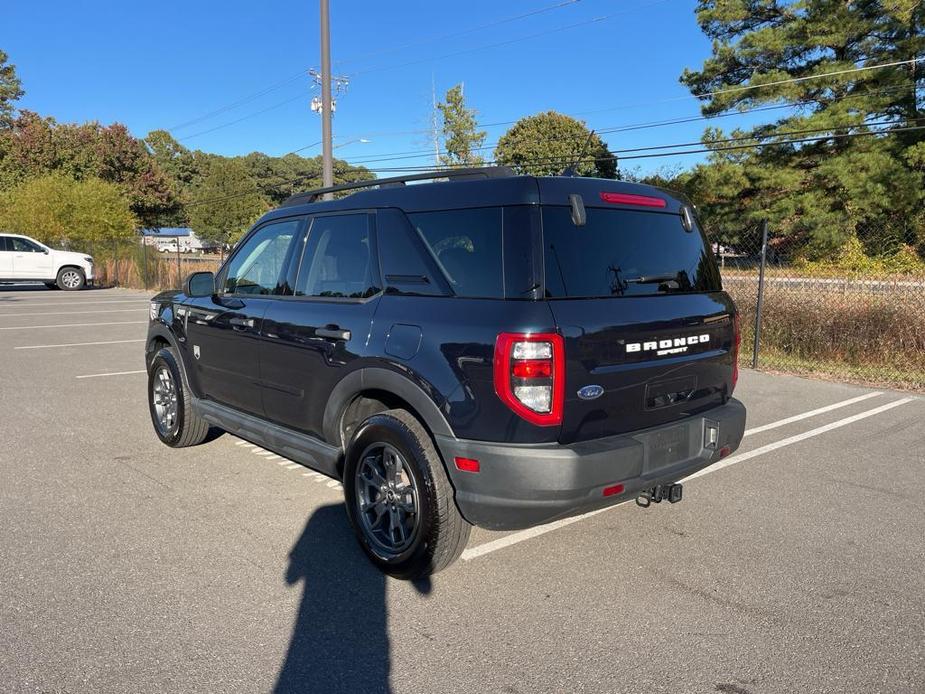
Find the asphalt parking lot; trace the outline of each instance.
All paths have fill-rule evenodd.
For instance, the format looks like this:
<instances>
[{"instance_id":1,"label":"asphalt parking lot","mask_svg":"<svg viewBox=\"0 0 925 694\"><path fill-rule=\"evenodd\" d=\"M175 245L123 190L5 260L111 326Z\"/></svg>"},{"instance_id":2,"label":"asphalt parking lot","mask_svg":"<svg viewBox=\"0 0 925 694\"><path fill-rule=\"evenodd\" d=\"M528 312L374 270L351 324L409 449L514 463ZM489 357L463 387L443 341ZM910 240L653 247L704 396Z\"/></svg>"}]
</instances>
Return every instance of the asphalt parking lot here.
<instances>
[{"instance_id":1,"label":"asphalt parking lot","mask_svg":"<svg viewBox=\"0 0 925 694\"><path fill-rule=\"evenodd\" d=\"M521 533L475 531L463 560L424 584L385 579L366 562L349 531L338 483L226 434L198 447L172 451L158 442L148 419L142 357L148 305L144 292L99 290L71 293L0 286L0 690L15 692L395 691L400 692L925 692L925 402L916 395L744 371L737 394L749 408L747 436L737 454L685 484L685 501L643 510L631 504Z\"/></svg>"}]
</instances>

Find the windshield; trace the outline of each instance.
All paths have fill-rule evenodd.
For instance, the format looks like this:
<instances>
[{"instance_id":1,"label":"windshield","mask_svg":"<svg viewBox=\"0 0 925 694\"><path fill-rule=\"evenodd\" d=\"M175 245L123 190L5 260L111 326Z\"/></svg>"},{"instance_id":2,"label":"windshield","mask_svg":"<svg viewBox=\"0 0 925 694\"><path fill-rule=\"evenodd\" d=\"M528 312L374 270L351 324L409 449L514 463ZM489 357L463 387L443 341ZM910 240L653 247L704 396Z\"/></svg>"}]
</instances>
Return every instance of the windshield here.
<instances>
[{"instance_id":1,"label":"windshield","mask_svg":"<svg viewBox=\"0 0 925 694\"><path fill-rule=\"evenodd\" d=\"M587 224L579 227L572 222L569 207L546 206L542 213L545 260L546 296L550 298L607 297L686 292L717 291L721 289L718 270L699 230L685 231L678 214L660 212L591 208L587 209Z\"/></svg>"}]
</instances>

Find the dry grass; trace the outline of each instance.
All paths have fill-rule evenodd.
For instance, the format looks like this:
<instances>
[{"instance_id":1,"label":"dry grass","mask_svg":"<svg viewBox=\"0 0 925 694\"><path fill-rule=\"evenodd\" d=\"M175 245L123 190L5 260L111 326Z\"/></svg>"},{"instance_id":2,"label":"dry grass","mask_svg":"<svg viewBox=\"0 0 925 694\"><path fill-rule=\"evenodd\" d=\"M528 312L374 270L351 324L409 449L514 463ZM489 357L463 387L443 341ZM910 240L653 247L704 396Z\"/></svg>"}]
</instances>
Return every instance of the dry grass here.
<instances>
[{"instance_id":1,"label":"dry grass","mask_svg":"<svg viewBox=\"0 0 925 694\"><path fill-rule=\"evenodd\" d=\"M772 285L765 291L759 359L759 367L802 373L814 372L857 381L918 389L925 388L925 290L912 288L907 291L871 292L830 292L791 287L776 287ZM736 300L742 314L743 334L743 363L750 364L754 333L756 286L730 283L728 289Z\"/></svg>"},{"instance_id":2,"label":"dry grass","mask_svg":"<svg viewBox=\"0 0 925 694\"><path fill-rule=\"evenodd\" d=\"M217 271L220 265L220 258L216 256L200 256L181 257L179 264L175 256L166 257L150 253L146 256L139 251L127 256L100 260L96 266L97 284L104 286L114 286L160 290L180 287L184 278L190 273L198 271Z\"/></svg>"},{"instance_id":3,"label":"dry grass","mask_svg":"<svg viewBox=\"0 0 925 694\"><path fill-rule=\"evenodd\" d=\"M772 282L765 288L759 368L795 373L814 374L862 383L925 390L925 287L897 286L885 291L828 291L796 285L781 285ZM217 271L221 260L216 257L181 257L179 265L175 256L166 257L148 252L147 257L139 250L129 255L101 261L97 268L99 284L157 290L179 287L187 274L199 270ZM725 287L736 301L741 313L743 334L741 359L744 367L751 364L757 289L757 275L750 274L751 281L729 281Z\"/></svg>"}]
</instances>

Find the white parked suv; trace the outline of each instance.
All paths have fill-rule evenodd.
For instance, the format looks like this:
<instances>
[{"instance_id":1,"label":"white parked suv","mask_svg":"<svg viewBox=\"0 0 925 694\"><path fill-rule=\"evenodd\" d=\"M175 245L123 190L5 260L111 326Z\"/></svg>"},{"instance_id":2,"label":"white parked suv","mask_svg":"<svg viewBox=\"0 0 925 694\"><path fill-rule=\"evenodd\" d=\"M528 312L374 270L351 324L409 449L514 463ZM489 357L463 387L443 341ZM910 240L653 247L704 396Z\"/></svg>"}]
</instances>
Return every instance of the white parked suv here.
<instances>
[{"instance_id":1,"label":"white parked suv","mask_svg":"<svg viewBox=\"0 0 925 694\"><path fill-rule=\"evenodd\" d=\"M42 281L50 288L57 287L64 290L79 290L93 279L93 258L82 253L54 250L35 240L25 236L0 232L0 282Z\"/></svg>"}]
</instances>

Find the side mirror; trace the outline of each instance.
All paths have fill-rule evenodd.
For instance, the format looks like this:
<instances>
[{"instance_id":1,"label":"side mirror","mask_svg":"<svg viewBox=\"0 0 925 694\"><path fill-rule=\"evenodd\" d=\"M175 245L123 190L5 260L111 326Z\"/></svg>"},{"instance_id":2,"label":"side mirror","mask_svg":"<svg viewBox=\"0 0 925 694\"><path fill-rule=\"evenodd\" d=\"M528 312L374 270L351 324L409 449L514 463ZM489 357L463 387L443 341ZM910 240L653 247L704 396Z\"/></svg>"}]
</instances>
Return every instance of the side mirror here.
<instances>
[{"instance_id":1,"label":"side mirror","mask_svg":"<svg viewBox=\"0 0 925 694\"><path fill-rule=\"evenodd\" d=\"M43 254L47 255L50 253L49 249L45 248L43 248L42 251Z\"/></svg>"},{"instance_id":2,"label":"side mirror","mask_svg":"<svg viewBox=\"0 0 925 694\"><path fill-rule=\"evenodd\" d=\"M205 271L190 273L184 282L184 291L188 297L211 297L215 292L215 275L211 272Z\"/></svg>"}]
</instances>

